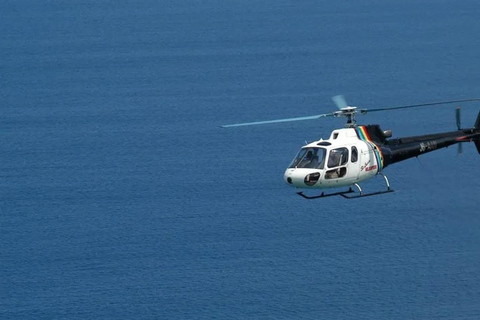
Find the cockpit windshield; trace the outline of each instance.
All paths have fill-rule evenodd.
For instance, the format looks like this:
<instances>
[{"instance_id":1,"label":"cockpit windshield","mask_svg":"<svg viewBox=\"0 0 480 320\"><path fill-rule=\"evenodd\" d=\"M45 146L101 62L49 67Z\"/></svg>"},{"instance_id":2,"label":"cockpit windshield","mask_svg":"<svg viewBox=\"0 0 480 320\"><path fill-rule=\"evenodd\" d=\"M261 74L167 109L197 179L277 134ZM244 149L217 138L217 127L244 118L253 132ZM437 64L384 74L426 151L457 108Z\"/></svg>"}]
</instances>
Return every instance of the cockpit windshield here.
<instances>
[{"instance_id":1,"label":"cockpit windshield","mask_svg":"<svg viewBox=\"0 0 480 320\"><path fill-rule=\"evenodd\" d=\"M298 153L294 160L290 165L289 168L312 168L323 169L325 161L326 149L322 148L302 148Z\"/></svg>"}]
</instances>

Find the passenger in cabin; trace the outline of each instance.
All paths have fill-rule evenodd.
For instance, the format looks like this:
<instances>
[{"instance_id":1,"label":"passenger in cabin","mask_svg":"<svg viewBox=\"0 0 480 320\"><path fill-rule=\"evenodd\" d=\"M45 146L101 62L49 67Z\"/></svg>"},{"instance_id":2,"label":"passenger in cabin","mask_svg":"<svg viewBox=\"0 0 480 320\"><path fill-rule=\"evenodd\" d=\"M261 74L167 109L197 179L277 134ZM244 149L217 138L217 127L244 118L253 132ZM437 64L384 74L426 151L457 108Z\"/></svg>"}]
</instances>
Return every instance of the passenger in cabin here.
<instances>
[{"instance_id":1,"label":"passenger in cabin","mask_svg":"<svg viewBox=\"0 0 480 320\"><path fill-rule=\"evenodd\" d=\"M336 151L338 150L333 150L330 152L330 156L328 162L328 167L331 168L336 167L340 165L340 162L341 156L339 152Z\"/></svg>"},{"instance_id":2,"label":"passenger in cabin","mask_svg":"<svg viewBox=\"0 0 480 320\"><path fill-rule=\"evenodd\" d=\"M325 178L328 179L340 178L345 176L347 170L346 167L339 167L346 164L348 160L348 148L338 148L330 151L328 162L328 168L332 168L332 170L327 170Z\"/></svg>"}]
</instances>

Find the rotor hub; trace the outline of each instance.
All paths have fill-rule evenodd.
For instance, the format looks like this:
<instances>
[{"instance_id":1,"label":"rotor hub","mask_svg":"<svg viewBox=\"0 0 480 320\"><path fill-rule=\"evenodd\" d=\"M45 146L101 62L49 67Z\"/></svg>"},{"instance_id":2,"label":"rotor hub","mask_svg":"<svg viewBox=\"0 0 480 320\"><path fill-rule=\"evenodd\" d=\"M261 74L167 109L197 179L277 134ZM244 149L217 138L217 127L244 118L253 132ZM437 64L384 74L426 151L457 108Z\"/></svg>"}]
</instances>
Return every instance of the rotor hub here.
<instances>
[{"instance_id":1,"label":"rotor hub","mask_svg":"<svg viewBox=\"0 0 480 320\"><path fill-rule=\"evenodd\" d=\"M357 107L349 106L342 108L338 111L334 112L334 116L339 117L344 116L342 117L347 117L347 122L345 126L346 127L354 127L356 126L355 115L357 112Z\"/></svg>"}]
</instances>

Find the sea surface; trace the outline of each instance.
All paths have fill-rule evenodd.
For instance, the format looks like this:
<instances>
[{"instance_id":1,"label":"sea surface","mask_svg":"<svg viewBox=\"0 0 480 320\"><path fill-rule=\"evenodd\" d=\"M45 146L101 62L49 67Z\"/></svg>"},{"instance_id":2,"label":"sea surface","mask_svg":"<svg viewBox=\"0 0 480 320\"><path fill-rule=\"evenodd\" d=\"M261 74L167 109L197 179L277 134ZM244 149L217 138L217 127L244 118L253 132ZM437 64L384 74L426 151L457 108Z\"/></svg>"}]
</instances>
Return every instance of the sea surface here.
<instances>
[{"instance_id":1,"label":"sea surface","mask_svg":"<svg viewBox=\"0 0 480 320\"><path fill-rule=\"evenodd\" d=\"M480 156L472 143L465 144L459 157L456 145L385 168L395 193L353 200L334 197L309 201L300 197L283 180L283 172L304 142L328 137L332 130L344 126L344 118L226 129L218 127L224 124L319 114L336 110L330 97L343 93L350 104L366 109L436 101L480 97L480 3L475 0L336 1L248 0L187 0L183 1L125 0L3 0L0 9L0 319L480 319ZM377 123L398 137L455 130L455 105L362 115L357 120L363 124ZM462 103L462 126L472 126L480 109L479 103ZM377 177L363 185L368 192L384 189L383 179Z\"/></svg>"}]
</instances>

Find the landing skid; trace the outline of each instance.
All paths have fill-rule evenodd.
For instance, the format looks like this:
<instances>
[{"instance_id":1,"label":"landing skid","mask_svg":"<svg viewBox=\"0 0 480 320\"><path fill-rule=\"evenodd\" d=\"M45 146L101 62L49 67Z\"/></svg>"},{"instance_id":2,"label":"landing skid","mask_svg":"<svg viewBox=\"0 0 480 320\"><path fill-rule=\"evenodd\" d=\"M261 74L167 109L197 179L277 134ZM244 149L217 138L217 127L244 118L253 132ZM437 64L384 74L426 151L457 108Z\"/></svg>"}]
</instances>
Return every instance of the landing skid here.
<instances>
[{"instance_id":1,"label":"landing skid","mask_svg":"<svg viewBox=\"0 0 480 320\"><path fill-rule=\"evenodd\" d=\"M363 192L361 187L356 183L352 184L358 189L358 194L354 195L350 195L351 193L355 193L355 191L350 186L349 190L345 191L327 194L326 195L324 191L320 195L314 196L308 196L304 194L302 193L304 192L298 192L296 193L306 199L315 199L322 198L339 195L347 199L352 199L370 196L378 195L393 192L395 191L391 189L388 179L382 172L378 174L382 175L385 181L387 186L387 190L369 193L365 193Z\"/></svg>"},{"instance_id":2,"label":"landing skid","mask_svg":"<svg viewBox=\"0 0 480 320\"><path fill-rule=\"evenodd\" d=\"M306 199L314 199L323 198L327 197L340 195L346 198L351 198L356 196L347 196L345 195L351 193L355 193L355 192L352 188L348 188L350 189L347 191L325 194L325 192L323 192L319 195L314 196L310 196L306 195L302 192L297 192L297 194Z\"/></svg>"}]
</instances>

